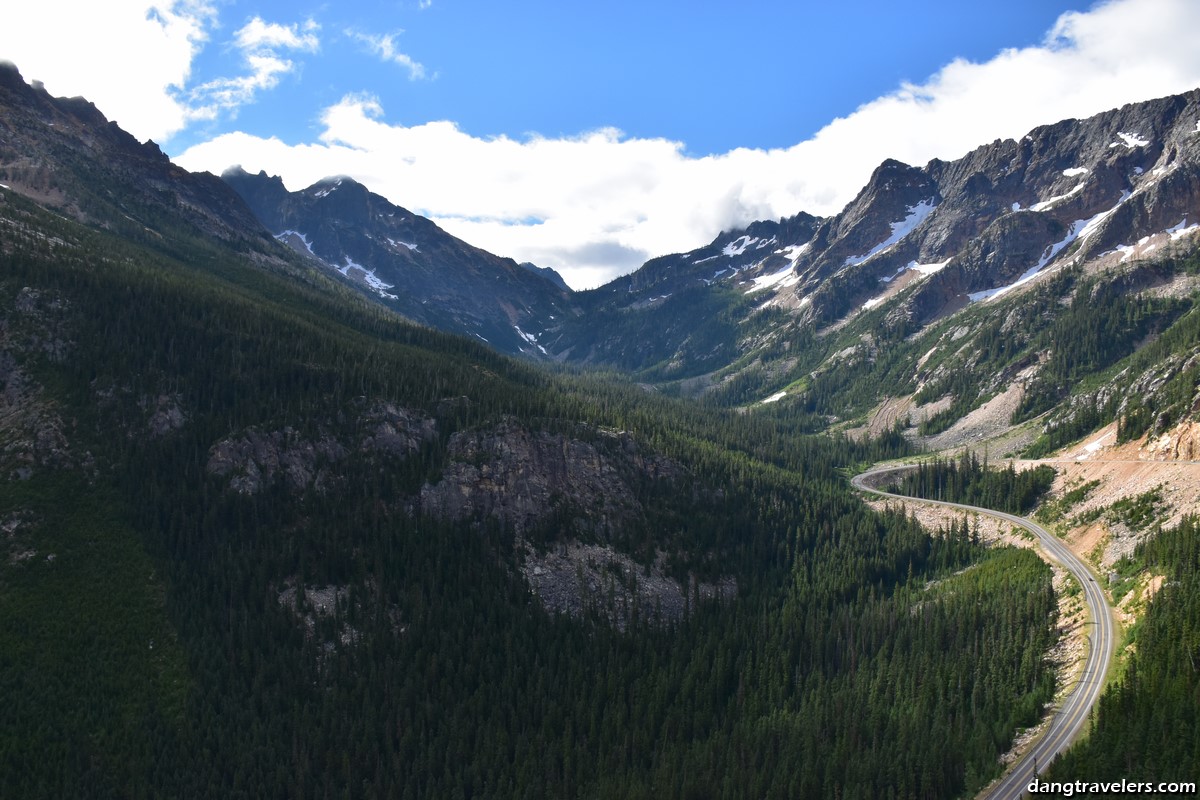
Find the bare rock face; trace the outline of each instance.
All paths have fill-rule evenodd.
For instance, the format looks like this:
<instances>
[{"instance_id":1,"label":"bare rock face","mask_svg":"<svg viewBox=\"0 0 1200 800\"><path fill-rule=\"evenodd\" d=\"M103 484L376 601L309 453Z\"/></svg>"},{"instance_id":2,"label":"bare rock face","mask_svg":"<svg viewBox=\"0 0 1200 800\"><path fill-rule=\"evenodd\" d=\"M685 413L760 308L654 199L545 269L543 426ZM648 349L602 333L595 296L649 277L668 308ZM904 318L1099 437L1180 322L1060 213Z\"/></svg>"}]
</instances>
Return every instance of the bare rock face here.
<instances>
[{"instance_id":1,"label":"bare rock face","mask_svg":"<svg viewBox=\"0 0 1200 800\"><path fill-rule=\"evenodd\" d=\"M1178 424L1169 430L1149 440L1145 447L1146 454L1150 459L1168 461L1193 461L1200 460L1200 422L1188 420Z\"/></svg>"},{"instance_id":2,"label":"bare rock face","mask_svg":"<svg viewBox=\"0 0 1200 800\"><path fill-rule=\"evenodd\" d=\"M558 433L528 430L510 419L488 429L453 434L448 445L448 460L439 481L422 486L418 505L423 513L455 521L495 519L516 536L521 572L535 597L549 611L578 617L592 612L621 629L638 620L659 624L681 619L695 602L732 598L738 589L732 576L715 583L703 583L693 577L683 582L667 574L667 558L661 551L652 563L642 564L605 542L625 526L643 523L646 510L637 498L637 485L646 481L673 481L685 475L682 466L661 455L643 452L629 433L591 430L577 438ZM555 542L545 550L532 546L525 535L552 526Z\"/></svg>"},{"instance_id":3,"label":"bare rock face","mask_svg":"<svg viewBox=\"0 0 1200 800\"><path fill-rule=\"evenodd\" d=\"M990 142L953 161L933 160L923 167L883 161L854 200L835 216L756 222L743 229L722 232L712 243L687 253L661 256L606 286L579 296L584 315L548 324L539 342L556 356L571 362L608 363L672 379L705 376L746 362L811 326L822 332L881 305L890 306L889 327L909 334L1025 279L1074 263L1099 270L1114 251L1135 258L1179 240L1179 247L1194 243L1200 214L1200 91L1129 105L1090 117L1036 128L1020 138ZM719 389L720 383L700 383L696 391ZM664 374L657 364L671 364Z\"/></svg>"},{"instance_id":4,"label":"bare rock face","mask_svg":"<svg viewBox=\"0 0 1200 800\"><path fill-rule=\"evenodd\" d=\"M140 142L105 117L93 104L82 98L53 98L39 85L28 85L14 66L0 63L0 106L5 124L0 129L0 180L18 192L53 206L75 218L108 227L129 223L129 230L140 230L165 212L194 231L232 241L266 243L265 233L239 196L217 178L206 173L192 174L174 164L153 141Z\"/></svg>"},{"instance_id":5,"label":"bare rock face","mask_svg":"<svg viewBox=\"0 0 1200 800\"><path fill-rule=\"evenodd\" d=\"M187 415L182 405L182 397L177 394L161 394L154 398L144 397L139 404L142 410L149 415L146 424L147 431L153 438L162 438L182 428L187 420Z\"/></svg>"},{"instance_id":6,"label":"bare rock face","mask_svg":"<svg viewBox=\"0 0 1200 800\"><path fill-rule=\"evenodd\" d=\"M228 479L229 488L238 494L253 495L277 480L283 480L289 489L299 492L312 488L322 492L338 479L337 465L345 460L351 452L375 456L406 457L436 436L436 421L418 411L401 408L389 403L380 402L370 406L356 419L356 433L339 436L326 432L306 437L290 426L267 432L252 428L218 442L210 448L207 473ZM167 399L159 398L159 409L152 418L161 417L161 425L169 428L184 413Z\"/></svg>"},{"instance_id":7,"label":"bare rock face","mask_svg":"<svg viewBox=\"0 0 1200 800\"><path fill-rule=\"evenodd\" d=\"M337 440L329 436L322 436L317 439L306 439L289 426L281 430L264 433L254 429L247 429L242 435L224 440L211 447L207 468L208 472L219 477L229 477L229 487L237 493L248 495L255 494L278 478L284 480L290 489L301 491L311 487L322 490L331 478L328 467L331 463L339 461L346 455L346 450Z\"/></svg>"},{"instance_id":8,"label":"bare rock face","mask_svg":"<svg viewBox=\"0 0 1200 800\"><path fill-rule=\"evenodd\" d=\"M622 472L638 470L648 477L668 478L681 473L681 468L664 458L642 456L629 436L613 435L603 451L592 443L552 433L530 431L509 420L489 430L455 433L448 444L449 463L437 484L425 484L420 493L420 509L427 514L453 520L493 517L518 534L565 512L578 532L605 536L641 514L642 508Z\"/></svg>"},{"instance_id":9,"label":"bare rock face","mask_svg":"<svg viewBox=\"0 0 1200 800\"><path fill-rule=\"evenodd\" d=\"M431 440L436 436L436 422L432 419L412 410L400 408L388 403L382 403L371 408L361 416L359 422L363 434L358 448L365 452L373 452L402 457L418 450L424 442Z\"/></svg>"},{"instance_id":10,"label":"bare rock face","mask_svg":"<svg viewBox=\"0 0 1200 800\"><path fill-rule=\"evenodd\" d=\"M665 574L662 554L652 565L644 566L609 546L599 546L572 541L559 544L543 554L527 548L521 570L532 591L547 610L578 617L593 610L622 630L636 619L661 624L677 621L685 616L694 602L733 600L738 590L735 578L727 577L715 583L701 582L692 577L686 585Z\"/></svg>"},{"instance_id":11,"label":"bare rock face","mask_svg":"<svg viewBox=\"0 0 1200 800\"><path fill-rule=\"evenodd\" d=\"M0 318L0 439L3 443L0 461L5 474L16 479L27 479L39 468L57 469L92 466L92 456L87 453L74 453L68 437L73 424L61 416L54 403L47 398L44 389L29 373L23 364L26 359L46 358L52 361L62 361L71 348L66 301L52 293L24 287L15 295L9 315Z\"/></svg>"}]
</instances>

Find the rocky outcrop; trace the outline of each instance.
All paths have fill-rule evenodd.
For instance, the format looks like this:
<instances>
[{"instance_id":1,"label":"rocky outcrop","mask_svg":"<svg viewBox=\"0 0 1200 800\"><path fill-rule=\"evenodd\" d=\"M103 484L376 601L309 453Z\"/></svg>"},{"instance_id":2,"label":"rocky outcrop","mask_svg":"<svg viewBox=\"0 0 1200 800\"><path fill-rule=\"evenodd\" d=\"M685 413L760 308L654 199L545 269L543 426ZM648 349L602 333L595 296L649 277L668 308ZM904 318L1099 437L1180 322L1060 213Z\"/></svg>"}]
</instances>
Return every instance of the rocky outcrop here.
<instances>
[{"instance_id":1,"label":"rocky outcrop","mask_svg":"<svg viewBox=\"0 0 1200 800\"><path fill-rule=\"evenodd\" d=\"M160 394L154 397L145 396L139 401L139 407L148 415L146 421L146 429L153 438L163 438L182 428L189 418L183 407L182 397L177 393L171 394Z\"/></svg>"},{"instance_id":2,"label":"rocky outcrop","mask_svg":"<svg viewBox=\"0 0 1200 800\"><path fill-rule=\"evenodd\" d=\"M360 437L359 449L363 452L384 454L395 457L403 457L419 450L422 445L436 437L436 421L414 410L401 408L389 403L380 403L365 411L359 418Z\"/></svg>"},{"instance_id":3,"label":"rocky outcrop","mask_svg":"<svg viewBox=\"0 0 1200 800\"><path fill-rule=\"evenodd\" d=\"M302 491L311 487L321 491L327 489L332 476L328 467L346 456L346 449L335 439L327 435L312 439L303 437L294 428L286 427L281 430L264 432L249 428L239 436L225 439L210 448L207 472L220 478L227 478L230 489L239 494L250 495L258 493L277 479L282 479L291 490Z\"/></svg>"},{"instance_id":4,"label":"rocky outcrop","mask_svg":"<svg viewBox=\"0 0 1200 800\"><path fill-rule=\"evenodd\" d=\"M66 358L72 346L67 301L51 292L24 287L18 291L12 301L11 312L0 318L0 441L4 442L0 455L0 468L7 477L27 480L38 469L61 469L93 466L93 458L88 452L76 452L69 441L73 423L60 414L57 405L49 400L42 385L32 377L25 365L27 359L44 358L57 363Z\"/></svg>"},{"instance_id":5,"label":"rocky outcrop","mask_svg":"<svg viewBox=\"0 0 1200 800\"><path fill-rule=\"evenodd\" d=\"M305 435L290 426L270 432L251 428L214 444L210 449L206 469L209 474L226 480L230 489L238 494L253 495L280 480L293 492L314 489L323 493L340 479L340 465L353 451L371 457L403 458L413 453L436 436L436 421L416 410L401 408L387 402L377 402L363 409L356 417L349 432L336 434L326 431Z\"/></svg>"},{"instance_id":6,"label":"rocky outcrop","mask_svg":"<svg viewBox=\"0 0 1200 800\"><path fill-rule=\"evenodd\" d=\"M1152 460L1175 461L1200 461L1200 421L1189 420L1179 424L1155 437L1149 439L1144 446L1144 456Z\"/></svg>"},{"instance_id":7,"label":"rocky outcrop","mask_svg":"<svg viewBox=\"0 0 1200 800\"><path fill-rule=\"evenodd\" d=\"M420 494L420 509L425 513L452 520L494 518L518 535L554 519L578 533L605 536L640 516L642 511L630 479L672 479L683 472L677 464L660 456L642 454L627 434L609 434L594 442L543 431L530 431L510 419L489 430L456 433L449 440L447 455L449 461L438 482L424 485Z\"/></svg>"},{"instance_id":8,"label":"rocky outcrop","mask_svg":"<svg viewBox=\"0 0 1200 800\"><path fill-rule=\"evenodd\" d=\"M665 574L665 559L662 554L651 565L642 565L610 546L593 545L571 541L556 544L543 553L527 547L521 570L532 591L547 610L578 617L593 611L622 630L636 619L656 624L669 623L683 618L696 602L733 600L737 592L737 582L732 576L714 583L700 581L691 575L686 585Z\"/></svg>"}]
</instances>

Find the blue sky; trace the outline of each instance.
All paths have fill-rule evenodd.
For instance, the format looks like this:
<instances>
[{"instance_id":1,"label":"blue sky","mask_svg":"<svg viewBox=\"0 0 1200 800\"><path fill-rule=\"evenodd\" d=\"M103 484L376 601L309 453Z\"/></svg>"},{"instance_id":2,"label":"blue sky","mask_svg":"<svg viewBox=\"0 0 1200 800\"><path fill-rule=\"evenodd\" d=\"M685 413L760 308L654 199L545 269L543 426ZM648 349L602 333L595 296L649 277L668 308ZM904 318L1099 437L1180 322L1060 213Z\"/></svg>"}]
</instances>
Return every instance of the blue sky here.
<instances>
[{"instance_id":1,"label":"blue sky","mask_svg":"<svg viewBox=\"0 0 1200 800\"><path fill-rule=\"evenodd\" d=\"M239 129L298 143L312 137L318 111L352 92L372 92L389 112L389 119L406 124L450 119L475 136L569 135L612 126L633 137L662 137L683 142L691 155L717 154L739 147L780 148L809 137L825 124L907 81L921 80L955 57L986 61L1004 48L1037 44L1063 11L1087 9L1088 2L1057 0L1013 0L987 3L801 2L645 2L566 3L543 0L487 2L404 1L298 5L276 2L235 2L219 7L223 26L195 59L193 80L200 83L237 71L232 33L255 17L285 25L315 21L319 26L320 51L292 55L298 67L275 88L231 117L175 135L169 148L176 153L216 132ZM387 36L418 68L383 60L364 38Z\"/></svg>"},{"instance_id":2,"label":"blue sky","mask_svg":"<svg viewBox=\"0 0 1200 800\"><path fill-rule=\"evenodd\" d=\"M921 165L933 157L954 158L996 137L1018 137L1034 126L1196 87L1200 82L1200 4L1190 0L943 2L625 2L406 0L298 4L257 0L41 0L0 11L0 54L56 95L84 95L139 138L153 138L185 168L218 172L233 164L280 175L295 190L329 174L349 174L398 204L431 217L450 232L494 252L556 268L577 288L599 284L655 255L699 247L725 228L796 213L836 214L884 157Z\"/></svg>"}]
</instances>

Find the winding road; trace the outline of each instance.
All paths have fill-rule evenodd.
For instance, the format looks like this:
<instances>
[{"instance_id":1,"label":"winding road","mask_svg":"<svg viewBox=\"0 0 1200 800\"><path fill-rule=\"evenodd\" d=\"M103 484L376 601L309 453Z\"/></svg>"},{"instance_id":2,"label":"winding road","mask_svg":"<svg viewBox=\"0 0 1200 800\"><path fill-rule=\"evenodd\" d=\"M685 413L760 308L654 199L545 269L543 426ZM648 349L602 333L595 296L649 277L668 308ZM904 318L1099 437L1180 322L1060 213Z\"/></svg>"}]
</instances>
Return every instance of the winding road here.
<instances>
[{"instance_id":1,"label":"winding road","mask_svg":"<svg viewBox=\"0 0 1200 800\"><path fill-rule=\"evenodd\" d=\"M1009 522L1028 530L1039 540L1043 558L1056 562L1071 572L1082 586L1090 617L1089 652L1079 680L1061 705L1047 730L1020 760L1015 763L999 782L981 795L989 800L1008 800L1022 797L1035 774L1044 771L1056 756L1073 742L1087 722L1089 714L1102 692L1115 647L1115 626L1105 594L1088 567L1055 536L1031 520L1011 514L963 504L909 497L879 490L867 484L882 475L913 468L908 466L873 469L853 477L851 483L857 489L882 496L949 507L989 515Z\"/></svg>"}]
</instances>

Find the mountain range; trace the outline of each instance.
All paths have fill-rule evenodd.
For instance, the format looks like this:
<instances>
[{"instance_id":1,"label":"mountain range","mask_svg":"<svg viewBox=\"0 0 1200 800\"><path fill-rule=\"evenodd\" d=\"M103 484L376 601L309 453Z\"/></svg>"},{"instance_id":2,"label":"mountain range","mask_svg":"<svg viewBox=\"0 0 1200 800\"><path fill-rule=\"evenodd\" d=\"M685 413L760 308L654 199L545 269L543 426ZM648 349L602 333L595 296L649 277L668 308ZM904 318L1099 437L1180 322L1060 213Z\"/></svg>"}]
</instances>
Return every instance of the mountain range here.
<instances>
[{"instance_id":1,"label":"mountain range","mask_svg":"<svg viewBox=\"0 0 1200 800\"><path fill-rule=\"evenodd\" d=\"M1200 226L1200 91L1036 128L1020 140L997 140L953 161L934 160L920 168L886 160L842 212L826 219L802 213L725 232L703 248L653 259L634 272L592 291L568 292L558 280L536 281L515 264L466 245L420 217L391 205L348 178L333 178L289 194L278 179L231 170L224 177L271 232L411 319L485 340L502 351L573 364L625 370L645 385L670 394L704 397L720 405L747 405L769 399L826 417L826 424L846 423L899 396L926 398L954 364L929 364L947 320L985 320L1067 274L1141 294L1156 284L1188 282L1147 267L1161 256L1187 250ZM953 394L954 419L937 410L942 430L1004 390L1025 393L1040 381L1033 334L1052 323L1047 315L1024 326L1008 362ZM908 374L897 381L829 400L829 380L844 381L856 354L904 360ZM1038 413L1066 398L1070 387L1033 387L1043 395ZM991 327L968 323L960 338Z\"/></svg>"}]
</instances>

